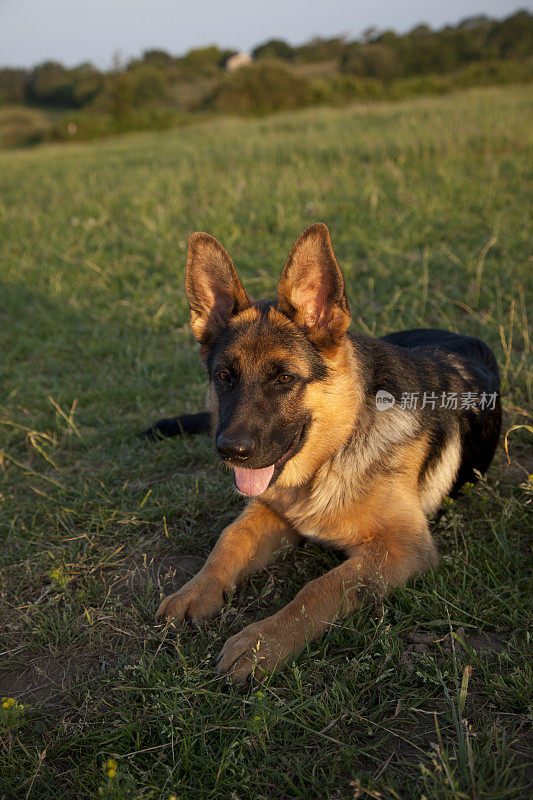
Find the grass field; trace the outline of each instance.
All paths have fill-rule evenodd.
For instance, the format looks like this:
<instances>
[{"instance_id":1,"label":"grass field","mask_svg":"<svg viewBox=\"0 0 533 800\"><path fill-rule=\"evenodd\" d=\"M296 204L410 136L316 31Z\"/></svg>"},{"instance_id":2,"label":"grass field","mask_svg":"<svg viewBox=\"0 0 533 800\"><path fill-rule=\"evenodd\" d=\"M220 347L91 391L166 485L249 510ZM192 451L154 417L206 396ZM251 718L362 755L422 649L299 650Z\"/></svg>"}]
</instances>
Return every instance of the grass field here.
<instances>
[{"instance_id":1,"label":"grass field","mask_svg":"<svg viewBox=\"0 0 533 800\"><path fill-rule=\"evenodd\" d=\"M274 567L248 581L206 630L157 630L151 621L161 595L193 574L241 504L204 437L150 444L134 435L157 417L202 409L205 381L189 326L183 286L186 239L196 228L216 235L230 251L252 296L272 295L287 252L301 229L318 219L327 222L348 285L354 328L379 335L404 327L438 326L482 336L495 348L503 373L504 429L531 424L527 300L531 298L530 206L532 95L528 87L483 90L387 105L294 113L257 121L219 120L172 132L133 135L106 142L1 153L0 397L0 696L15 699L0 705L0 799L94 798L349 799L497 800L529 797L527 763L531 761L532 666L530 633L531 435L522 427L509 433L510 466L502 447L486 480L465 492L432 527L442 555L439 569L399 590L379 610L367 609L335 628L262 686L235 690L213 675L214 660L227 636L287 602L304 582L336 563L336 556L311 545L283 555Z\"/></svg>"}]
</instances>

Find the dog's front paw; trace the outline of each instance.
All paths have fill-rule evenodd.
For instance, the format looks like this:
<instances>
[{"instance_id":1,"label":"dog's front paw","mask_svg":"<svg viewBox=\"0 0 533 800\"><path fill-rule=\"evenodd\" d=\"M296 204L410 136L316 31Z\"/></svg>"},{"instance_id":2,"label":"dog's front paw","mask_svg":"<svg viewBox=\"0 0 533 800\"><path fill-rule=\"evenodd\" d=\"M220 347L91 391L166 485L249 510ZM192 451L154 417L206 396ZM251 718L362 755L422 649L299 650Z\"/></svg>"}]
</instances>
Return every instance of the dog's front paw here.
<instances>
[{"instance_id":1,"label":"dog's front paw","mask_svg":"<svg viewBox=\"0 0 533 800\"><path fill-rule=\"evenodd\" d=\"M244 683L250 676L260 681L266 672L273 672L277 670L293 656L295 651L294 642L285 637L275 620L275 616L265 620L251 624L226 641L218 658L216 670L219 674L227 674L232 683Z\"/></svg>"},{"instance_id":2,"label":"dog's front paw","mask_svg":"<svg viewBox=\"0 0 533 800\"><path fill-rule=\"evenodd\" d=\"M197 625L209 619L222 609L228 592L221 581L212 575L198 573L196 577L191 580L177 592L168 596L162 601L156 614L156 621L160 623L171 621L175 624L180 624L183 620L188 619Z\"/></svg>"}]
</instances>

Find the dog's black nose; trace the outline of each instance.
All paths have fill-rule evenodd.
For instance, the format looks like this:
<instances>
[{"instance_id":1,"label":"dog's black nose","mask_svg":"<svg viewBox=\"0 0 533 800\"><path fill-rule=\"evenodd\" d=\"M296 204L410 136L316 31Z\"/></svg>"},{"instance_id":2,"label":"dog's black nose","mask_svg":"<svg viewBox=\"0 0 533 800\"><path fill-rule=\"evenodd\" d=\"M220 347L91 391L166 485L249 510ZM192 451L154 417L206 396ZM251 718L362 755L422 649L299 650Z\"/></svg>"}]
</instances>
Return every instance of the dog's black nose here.
<instances>
[{"instance_id":1,"label":"dog's black nose","mask_svg":"<svg viewBox=\"0 0 533 800\"><path fill-rule=\"evenodd\" d=\"M254 442L250 437L244 434L233 434L229 432L220 432L216 438L216 444L218 452L222 458L237 461L245 461L252 456L254 449Z\"/></svg>"}]
</instances>

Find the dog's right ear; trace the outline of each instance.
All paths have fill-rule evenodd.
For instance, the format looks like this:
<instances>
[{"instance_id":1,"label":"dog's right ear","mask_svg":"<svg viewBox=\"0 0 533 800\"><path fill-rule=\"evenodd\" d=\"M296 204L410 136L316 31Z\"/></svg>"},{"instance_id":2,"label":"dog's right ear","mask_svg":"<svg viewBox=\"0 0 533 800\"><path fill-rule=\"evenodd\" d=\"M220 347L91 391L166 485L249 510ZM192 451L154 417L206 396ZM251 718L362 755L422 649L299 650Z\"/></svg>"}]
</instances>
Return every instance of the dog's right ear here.
<instances>
[{"instance_id":1,"label":"dog's right ear","mask_svg":"<svg viewBox=\"0 0 533 800\"><path fill-rule=\"evenodd\" d=\"M222 245L213 237L205 233L195 232L189 240L185 285L190 308L190 324L194 336L204 346L215 340L226 325L230 317L251 305L250 301L242 285L229 255Z\"/></svg>"}]
</instances>

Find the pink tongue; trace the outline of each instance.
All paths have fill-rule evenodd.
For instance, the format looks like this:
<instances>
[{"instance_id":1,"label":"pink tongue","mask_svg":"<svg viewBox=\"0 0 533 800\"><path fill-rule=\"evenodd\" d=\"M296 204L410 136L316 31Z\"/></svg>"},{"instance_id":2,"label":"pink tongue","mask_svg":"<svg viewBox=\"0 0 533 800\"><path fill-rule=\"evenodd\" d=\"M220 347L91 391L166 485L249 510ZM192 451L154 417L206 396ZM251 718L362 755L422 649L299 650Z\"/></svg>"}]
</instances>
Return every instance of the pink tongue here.
<instances>
[{"instance_id":1,"label":"pink tongue","mask_svg":"<svg viewBox=\"0 0 533 800\"><path fill-rule=\"evenodd\" d=\"M261 469L255 469L235 468L235 479L237 487L243 494L254 496L261 494L266 490L272 477L274 470L274 465Z\"/></svg>"}]
</instances>

